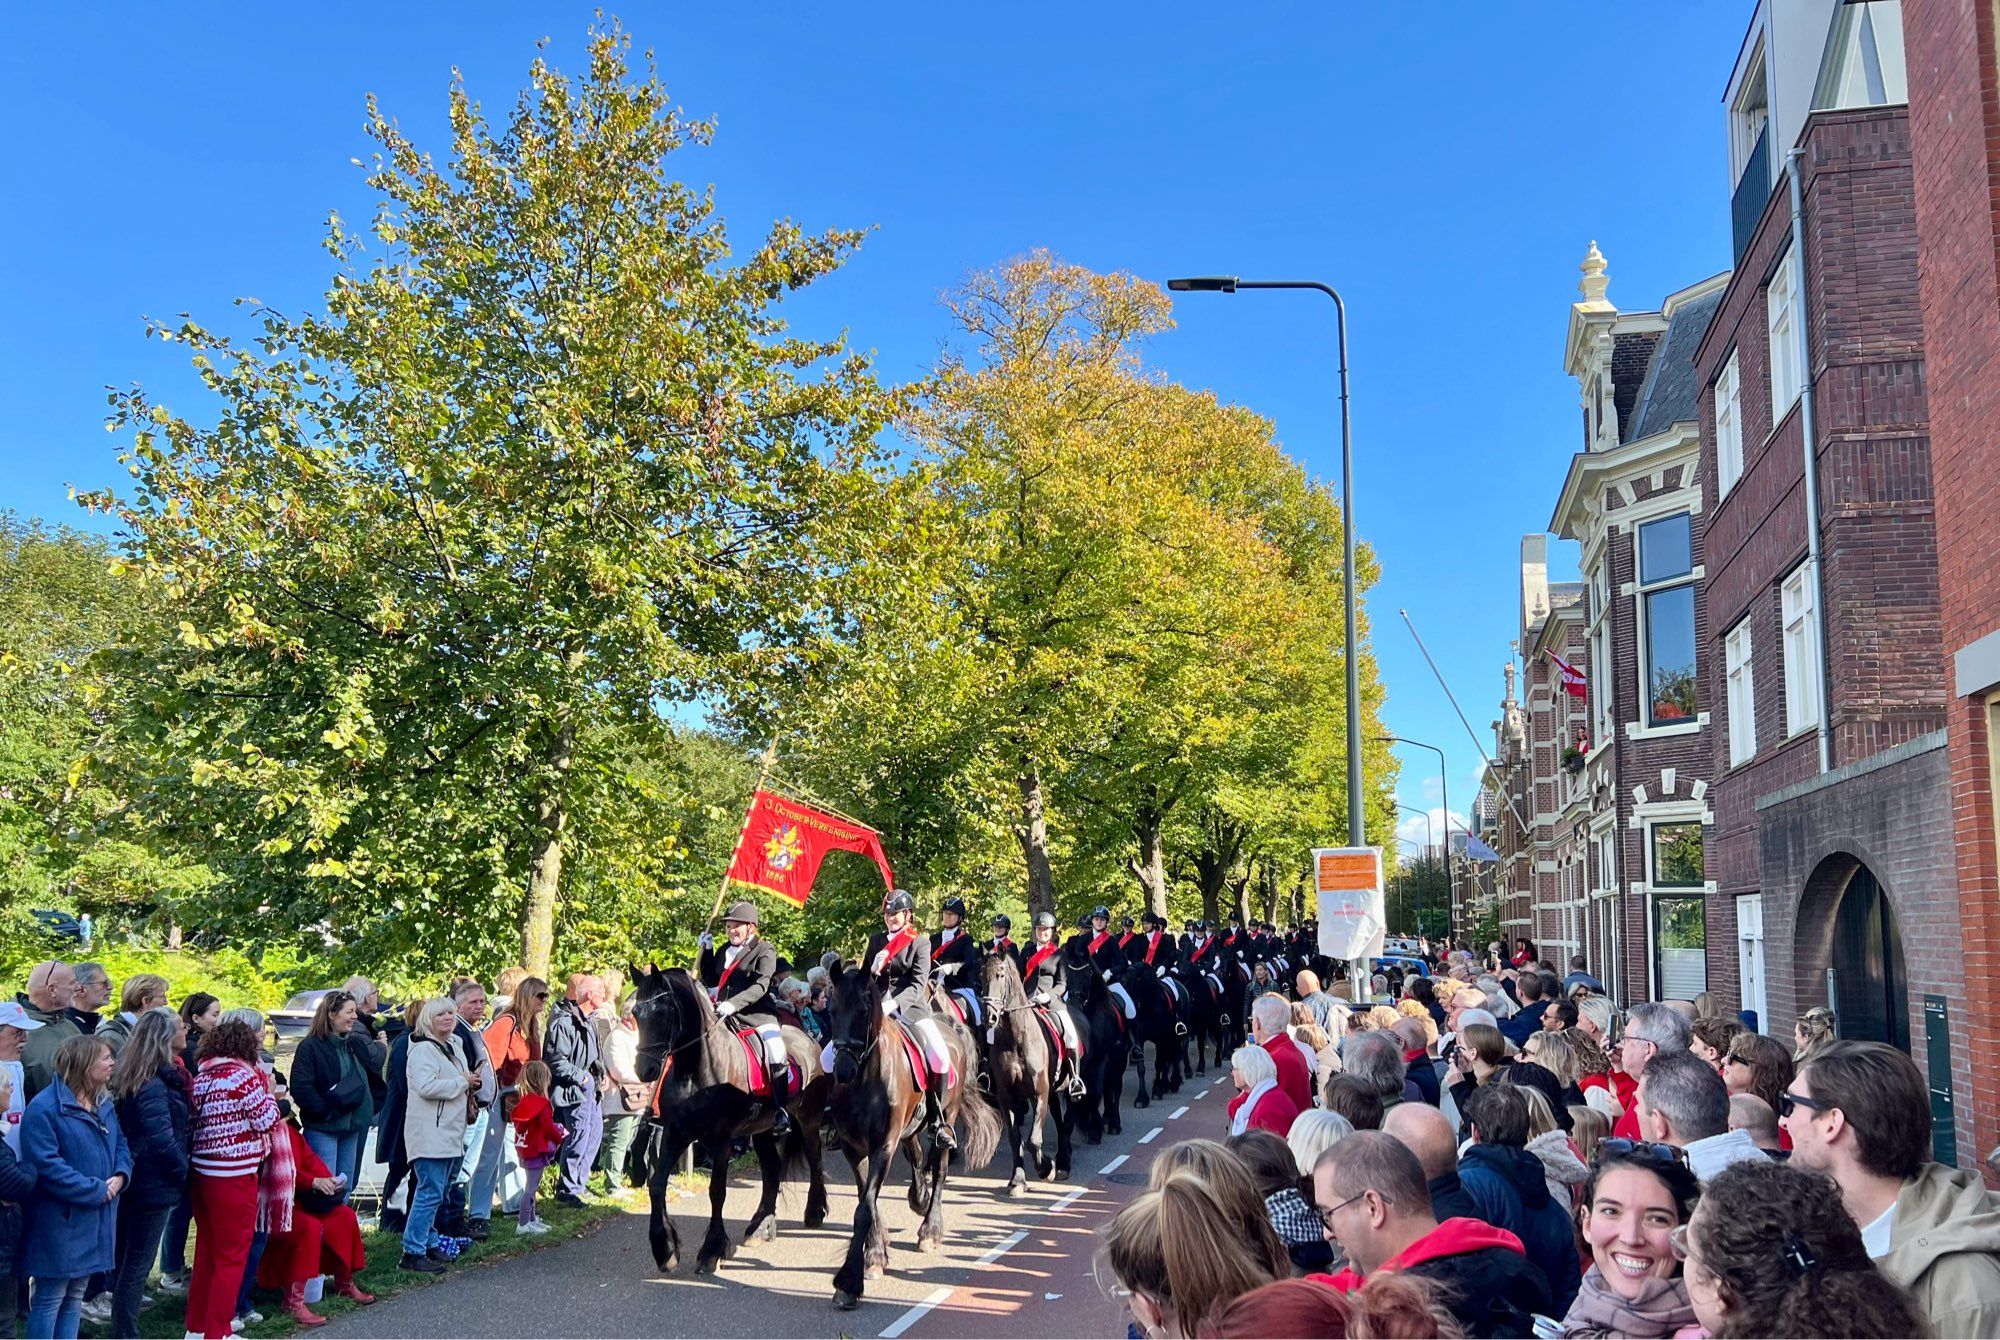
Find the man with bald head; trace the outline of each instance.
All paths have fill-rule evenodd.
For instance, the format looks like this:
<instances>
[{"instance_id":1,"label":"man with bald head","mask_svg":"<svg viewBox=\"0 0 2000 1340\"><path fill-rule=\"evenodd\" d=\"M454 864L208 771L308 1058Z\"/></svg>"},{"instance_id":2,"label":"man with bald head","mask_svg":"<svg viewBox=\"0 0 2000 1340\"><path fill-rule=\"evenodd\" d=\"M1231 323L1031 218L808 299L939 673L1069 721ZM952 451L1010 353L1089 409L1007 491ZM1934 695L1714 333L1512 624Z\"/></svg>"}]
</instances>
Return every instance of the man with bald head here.
<instances>
[{"instance_id":1,"label":"man with bald head","mask_svg":"<svg viewBox=\"0 0 2000 1340\"><path fill-rule=\"evenodd\" d=\"M82 1034L69 1012L75 997L76 979L71 965L60 961L44 961L30 970L24 992L16 999L29 1017L43 1025L29 1034L21 1055L24 1075L24 1100L31 1100L54 1079L54 1056L64 1041Z\"/></svg>"},{"instance_id":2,"label":"man with bald head","mask_svg":"<svg viewBox=\"0 0 2000 1340\"><path fill-rule=\"evenodd\" d=\"M1403 1103L1389 1110L1384 1119L1382 1129L1412 1151L1423 1166L1435 1215L1440 1221L1455 1217L1482 1218L1477 1204L1463 1188L1458 1171L1458 1156L1456 1135L1451 1122L1439 1109L1422 1104Z\"/></svg>"},{"instance_id":3,"label":"man with bald head","mask_svg":"<svg viewBox=\"0 0 2000 1340\"><path fill-rule=\"evenodd\" d=\"M1307 968L1296 975L1295 984L1298 1002L1305 1006L1319 1028L1335 1038L1339 1036L1334 1017L1342 1008L1339 1001L1324 991L1316 973Z\"/></svg>"}]
</instances>

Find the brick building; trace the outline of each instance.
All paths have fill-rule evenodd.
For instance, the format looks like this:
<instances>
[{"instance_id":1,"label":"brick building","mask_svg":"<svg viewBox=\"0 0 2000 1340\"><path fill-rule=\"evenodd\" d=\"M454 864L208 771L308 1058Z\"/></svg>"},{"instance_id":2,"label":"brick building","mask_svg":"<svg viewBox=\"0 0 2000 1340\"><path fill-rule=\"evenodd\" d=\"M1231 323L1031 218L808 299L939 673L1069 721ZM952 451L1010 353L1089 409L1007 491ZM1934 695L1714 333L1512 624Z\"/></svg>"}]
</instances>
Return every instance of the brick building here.
<instances>
[{"instance_id":1,"label":"brick building","mask_svg":"<svg viewBox=\"0 0 2000 1340\"><path fill-rule=\"evenodd\" d=\"M1965 1001L1945 727L1948 705L1938 582L1923 321L1919 302L1909 114L1905 103L1899 5L1760 4L1728 85L1735 269L1694 359L1700 392L1700 492L1706 503L1698 686L1716 727L1707 733L1713 782L1705 847L1711 987L1760 1016L1764 1031L1783 1036L1807 1006L1832 1003L1843 1036L1878 1038L1912 1050L1943 1107L1968 1091L1971 1070L1962 1034L1928 1010ZM1957 1104L1935 1132L1941 1156L1955 1158L1970 1146L1970 1104Z\"/></svg>"},{"instance_id":2,"label":"brick building","mask_svg":"<svg viewBox=\"0 0 2000 1340\"><path fill-rule=\"evenodd\" d=\"M1996 74L1996 15L1991 6L1934 4L1910 7L1905 22L1912 170L1930 419L1930 453L1935 488L1940 610L1948 681L1946 729L1967 994L1950 1008L1969 1052L1990 1058L2000 1042L2000 871L1996 871L1996 741L2000 741L2000 74ZM1971 1076L1976 1154L1988 1155L2000 1141L2000 1067L1976 1066Z\"/></svg>"},{"instance_id":3,"label":"brick building","mask_svg":"<svg viewBox=\"0 0 2000 1340\"><path fill-rule=\"evenodd\" d=\"M1588 667L1589 699L1574 719L1564 795L1569 840L1557 853L1575 945L1614 993L1626 999L1689 998L1711 987L1701 828L1707 817L1709 711L1698 687L1699 648L1706 625L1702 599L1704 498L1697 475L1699 452L1693 354L1721 299L1726 273L1669 296L1657 310L1621 312L1608 298L1607 264L1594 242L1583 264L1582 299L1570 308L1565 368L1579 383L1583 448L1572 459L1549 529L1579 543L1586 598L1579 611L1584 642L1568 660Z\"/></svg>"}]
</instances>

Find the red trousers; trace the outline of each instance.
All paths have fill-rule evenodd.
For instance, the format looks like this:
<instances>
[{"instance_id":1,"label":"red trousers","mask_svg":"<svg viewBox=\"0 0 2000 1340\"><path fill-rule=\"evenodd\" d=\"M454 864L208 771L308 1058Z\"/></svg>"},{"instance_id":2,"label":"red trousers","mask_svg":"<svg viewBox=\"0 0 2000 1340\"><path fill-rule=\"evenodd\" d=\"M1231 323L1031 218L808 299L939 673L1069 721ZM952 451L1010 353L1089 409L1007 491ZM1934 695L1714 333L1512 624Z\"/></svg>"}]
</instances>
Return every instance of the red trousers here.
<instances>
[{"instance_id":1,"label":"red trousers","mask_svg":"<svg viewBox=\"0 0 2000 1340\"><path fill-rule=\"evenodd\" d=\"M347 1283L366 1264L366 1254L355 1211L343 1203L324 1216L317 1216L295 1205L291 1231L270 1236L260 1262L256 1283L265 1288L281 1291L323 1273L333 1275L336 1285Z\"/></svg>"},{"instance_id":2,"label":"red trousers","mask_svg":"<svg viewBox=\"0 0 2000 1340\"><path fill-rule=\"evenodd\" d=\"M197 1233L192 1276L189 1283L185 1322L187 1332L217 1340L229 1340L258 1210L258 1179L255 1173L220 1178L195 1171L192 1178L193 1215Z\"/></svg>"}]
</instances>

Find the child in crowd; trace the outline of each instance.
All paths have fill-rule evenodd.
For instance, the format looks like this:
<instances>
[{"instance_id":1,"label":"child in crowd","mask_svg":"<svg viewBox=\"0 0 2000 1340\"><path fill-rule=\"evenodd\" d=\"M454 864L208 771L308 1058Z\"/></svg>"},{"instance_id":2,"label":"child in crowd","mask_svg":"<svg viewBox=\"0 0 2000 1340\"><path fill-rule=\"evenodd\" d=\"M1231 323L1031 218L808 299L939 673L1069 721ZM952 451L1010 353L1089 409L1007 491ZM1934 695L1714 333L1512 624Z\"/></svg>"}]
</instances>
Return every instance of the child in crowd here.
<instances>
[{"instance_id":1,"label":"child in crowd","mask_svg":"<svg viewBox=\"0 0 2000 1340\"><path fill-rule=\"evenodd\" d=\"M554 1120L548 1094L552 1079L550 1068L541 1060L530 1060L522 1068L519 1079L520 1095L511 1115L515 1151L520 1160L526 1180L519 1204L517 1234L546 1234L549 1230L536 1213L536 1201L544 1171L554 1159L566 1132L565 1128Z\"/></svg>"}]
</instances>

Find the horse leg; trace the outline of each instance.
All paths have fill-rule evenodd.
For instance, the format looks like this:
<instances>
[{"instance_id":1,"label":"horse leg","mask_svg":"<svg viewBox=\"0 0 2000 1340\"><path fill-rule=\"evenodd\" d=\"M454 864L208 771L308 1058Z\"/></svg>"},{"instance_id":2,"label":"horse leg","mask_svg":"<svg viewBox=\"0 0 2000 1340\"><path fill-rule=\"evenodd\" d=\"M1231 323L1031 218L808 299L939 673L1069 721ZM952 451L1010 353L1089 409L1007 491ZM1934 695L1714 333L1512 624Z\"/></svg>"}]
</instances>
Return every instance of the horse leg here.
<instances>
[{"instance_id":1,"label":"horse leg","mask_svg":"<svg viewBox=\"0 0 2000 1340\"><path fill-rule=\"evenodd\" d=\"M777 1143L769 1131L752 1136L752 1144L758 1157L762 1174L763 1190L758 1206L744 1233L742 1241L747 1242L755 1238L768 1242L775 1240L777 1231L775 1215L783 1171Z\"/></svg>"},{"instance_id":2,"label":"horse leg","mask_svg":"<svg viewBox=\"0 0 2000 1340\"><path fill-rule=\"evenodd\" d=\"M948 1173L949 1159L943 1145L933 1142L927 1160L927 1209L918 1231L916 1245L918 1252L934 1252L941 1249L944 1226L944 1187Z\"/></svg>"},{"instance_id":3,"label":"horse leg","mask_svg":"<svg viewBox=\"0 0 2000 1340\"><path fill-rule=\"evenodd\" d=\"M706 1146L711 1165L710 1189L711 1220L696 1262L696 1274L713 1274L721 1260L734 1255L734 1245L729 1241L723 1217L723 1211L728 1189L729 1140L725 1138L710 1142Z\"/></svg>"},{"instance_id":4,"label":"horse leg","mask_svg":"<svg viewBox=\"0 0 2000 1340\"><path fill-rule=\"evenodd\" d=\"M1137 1072L1135 1106L1141 1109L1149 1106L1150 1100L1148 1096L1145 1065L1146 1059L1146 1049L1143 1037L1136 1035L1132 1047L1134 1063ZM1121 1066L1121 1087L1124 1068Z\"/></svg>"},{"instance_id":5,"label":"horse leg","mask_svg":"<svg viewBox=\"0 0 2000 1340\"><path fill-rule=\"evenodd\" d=\"M808 1229L818 1229L824 1224L828 1211L828 1197L823 1166L822 1117L817 1110L809 1119L800 1121L798 1129L809 1172L809 1190L802 1224Z\"/></svg>"},{"instance_id":6,"label":"horse leg","mask_svg":"<svg viewBox=\"0 0 2000 1340\"><path fill-rule=\"evenodd\" d=\"M1057 1144L1053 1173L1055 1180L1067 1181L1071 1173L1073 1157L1073 1133L1080 1102L1056 1094L1051 1099L1055 1121Z\"/></svg>"},{"instance_id":7,"label":"horse leg","mask_svg":"<svg viewBox=\"0 0 2000 1340\"><path fill-rule=\"evenodd\" d=\"M1106 1067L1105 1116L1104 1129L1108 1135L1122 1135L1122 1096L1124 1084L1124 1057L1117 1057L1118 1065Z\"/></svg>"},{"instance_id":8,"label":"horse leg","mask_svg":"<svg viewBox=\"0 0 2000 1340\"><path fill-rule=\"evenodd\" d=\"M853 1227L847 1253L833 1280L835 1306L842 1310L854 1310L861 1300L865 1277L879 1277L882 1267L873 1259L877 1212L875 1194L893 1153L893 1146L883 1143L867 1155L854 1161L857 1185L857 1200Z\"/></svg>"},{"instance_id":9,"label":"horse leg","mask_svg":"<svg viewBox=\"0 0 2000 1340\"><path fill-rule=\"evenodd\" d=\"M912 1180L908 1196L908 1203L911 1210L920 1215L925 1213L927 1206L923 1199L928 1181L924 1146L917 1135L910 1135L901 1142L902 1153L912 1168Z\"/></svg>"},{"instance_id":10,"label":"horse leg","mask_svg":"<svg viewBox=\"0 0 2000 1340\"><path fill-rule=\"evenodd\" d=\"M671 1216L665 1209L665 1189L688 1143L684 1140L663 1135L655 1141L655 1160L648 1179L649 1203L649 1239L657 1268L663 1273L671 1273L677 1269L679 1257L678 1235Z\"/></svg>"},{"instance_id":11,"label":"horse leg","mask_svg":"<svg viewBox=\"0 0 2000 1340\"><path fill-rule=\"evenodd\" d=\"M1046 1091L1036 1093L1032 1096L1028 1114L1031 1124L1027 1141L1027 1151L1032 1157L1031 1161L1035 1176L1043 1178L1050 1177L1054 1166L1045 1152L1044 1122L1048 1114L1049 1100Z\"/></svg>"}]
</instances>

